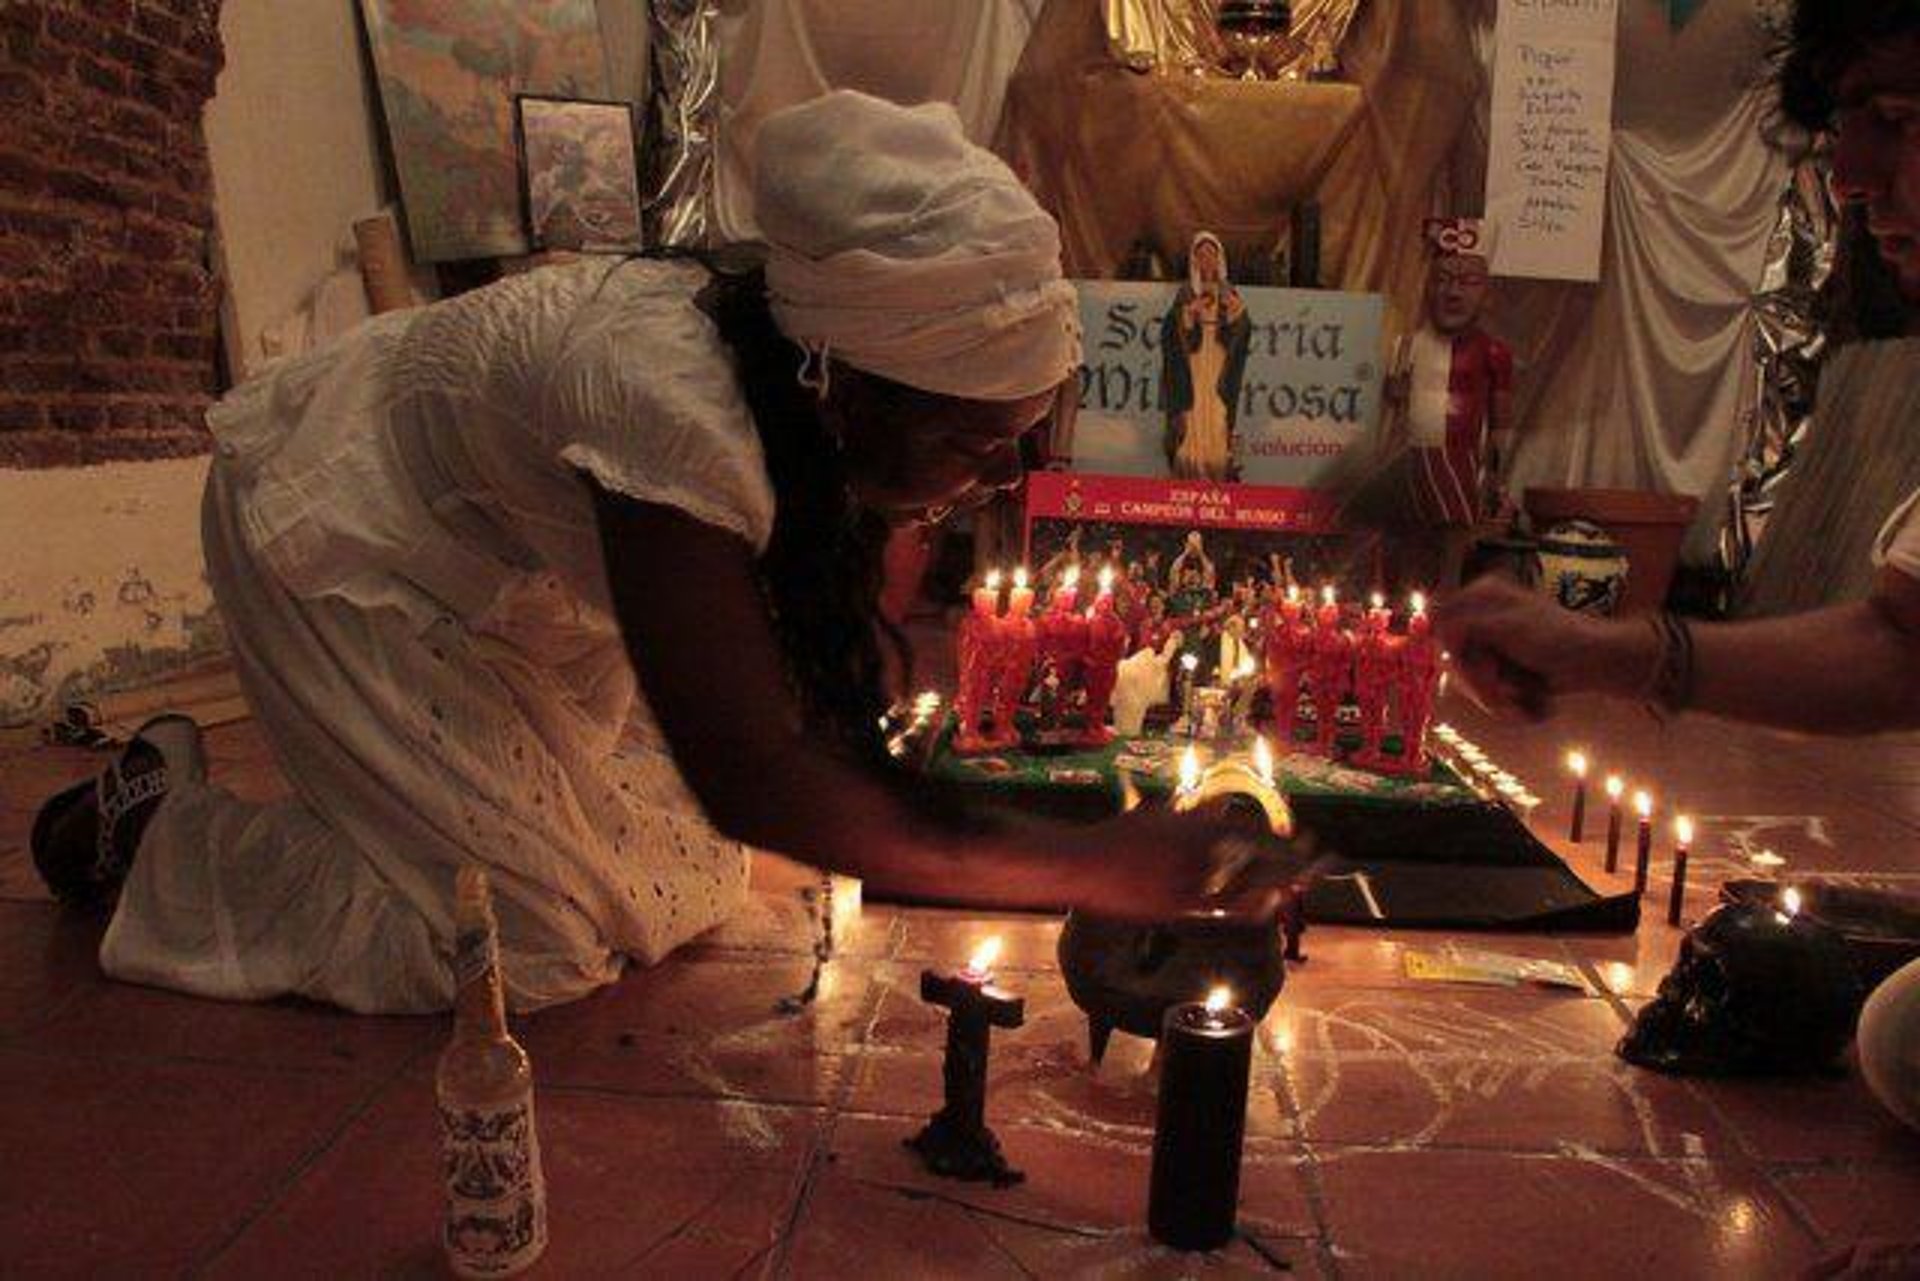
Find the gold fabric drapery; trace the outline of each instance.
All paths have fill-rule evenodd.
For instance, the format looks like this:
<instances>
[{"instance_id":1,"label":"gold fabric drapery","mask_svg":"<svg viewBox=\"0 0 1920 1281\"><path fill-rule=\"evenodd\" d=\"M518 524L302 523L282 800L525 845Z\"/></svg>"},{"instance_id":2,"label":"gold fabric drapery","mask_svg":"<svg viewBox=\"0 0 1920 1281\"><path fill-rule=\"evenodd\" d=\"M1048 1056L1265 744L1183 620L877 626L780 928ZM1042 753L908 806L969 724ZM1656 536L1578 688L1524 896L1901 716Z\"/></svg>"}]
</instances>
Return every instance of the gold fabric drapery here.
<instances>
[{"instance_id":1,"label":"gold fabric drapery","mask_svg":"<svg viewBox=\"0 0 1920 1281\"><path fill-rule=\"evenodd\" d=\"M1103 9L1107 38L1116 58L1137 71L1157 70L1164 73L1207 73L1231 62L1215 25L1219 0L1104 0ZM1292 6L1290 41L1295 52L1282 70L1304 70L1319 49L1339 50L1362 0L1300 0Z\"/></svg>"},{"instance_id":2,"label":"gold fabric drapery","mask_svg":"<svg viewBox=\"0 0 1920 1281\"><path fill-rule=\"evenodd\" d=\"M1178 261L1193 231L1211 228L1241 253L1273 243L1292 203L1316 198L1322 209L1321 284L1386 293L1393 331L1418 307L1424 270L1420 223L1443 199L1451 151L1483 82L1468 25L1456 5L1379 0L1360 6L1338 51L1346 83L1261 82L1183 74L1142 74L1116 58L1102 11L1079 0L1051 0L1038 21L1007 93L999 148L1060 221L1069 274L1093 278L1112 277L1137 237L1148 236L1170 261Z\"/></svg>"}]
</instances>

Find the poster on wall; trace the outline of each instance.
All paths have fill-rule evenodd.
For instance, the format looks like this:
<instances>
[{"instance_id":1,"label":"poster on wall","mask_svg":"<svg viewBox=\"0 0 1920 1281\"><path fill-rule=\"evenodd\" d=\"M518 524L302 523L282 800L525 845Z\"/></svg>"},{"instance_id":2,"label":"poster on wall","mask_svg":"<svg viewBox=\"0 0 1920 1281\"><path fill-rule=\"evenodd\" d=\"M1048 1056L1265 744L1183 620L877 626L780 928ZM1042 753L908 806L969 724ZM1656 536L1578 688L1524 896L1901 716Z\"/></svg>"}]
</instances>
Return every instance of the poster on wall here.
<instances>
[{"instance_id":1,"label":"poster on wall","mask_svg":"<svg viewBox=\"0 0 1920 1281\"><path fill-rule=\"evenodd\" d=\"M1485 212L1494 244L1493 273L1502 276L1591 281L1598 280L1605 208L1615 62L1617 0L1501 0L1496 32Z\"/></svg>"},{"instance_id":2,"label":"poster on wall","mask_svg":"<svg viewBox=\"0 0 1920 1281\"><path fill-rule=\"evenodd\" d=\"M1131 561L1145 557L1165 565L1196 531L1204 533L1228 577L1269 580L1278 561L1291 561L1299 578L1344 577L1354 559L1351 540L1336 531L1333 483L1377 456L1382 374L1383 301L1378 295L1309 290L1140 282L1079 281L1084 353L1077 404L1057 418L1048 450L1057 469L1030 474L1026 487L1027 554L1037 565L1062 551L1070 538L1086 537Z\"/></svg>"},{"instance_id":3,"label":"poster on wall","mask_svg":"<svg viewBox=\"0 0 1920 1281\"><path fill-rule=\"evenodd\" d=\"M1343 459L1372 446L1379 416L1383 301L1379 295L1223 285L1212 298L1185 283L1077 281L1085 353L1079 403L1052 449L1077 472L1110 476L1307 489L1322 487Z\"/></svg>"},{"instance_id":4,"label":"poster on wall","mask_svg":"<svg viewBox=\"0 0 1920 1281\"><path fill-rule=\"evenodd\" d=\"M524 91L574 98L607 98L607 75L594 0L361 0L412 250L420 262L517 255L529 249L523 222L519 164L516 156L514 94Z\"/></svg>"}]
</instances>

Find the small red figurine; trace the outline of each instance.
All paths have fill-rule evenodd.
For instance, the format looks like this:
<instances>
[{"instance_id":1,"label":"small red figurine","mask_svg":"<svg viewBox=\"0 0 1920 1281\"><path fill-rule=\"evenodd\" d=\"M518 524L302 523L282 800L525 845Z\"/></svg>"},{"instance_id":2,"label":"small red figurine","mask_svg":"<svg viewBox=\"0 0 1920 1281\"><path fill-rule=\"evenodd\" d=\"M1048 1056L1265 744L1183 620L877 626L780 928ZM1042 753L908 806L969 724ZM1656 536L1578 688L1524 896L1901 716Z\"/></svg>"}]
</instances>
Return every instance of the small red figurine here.
<instances>
[{"instance_id":1,"label":"small red figurine","mask_svg":"<svg viewBox=\"0 0 1920 1281\"><path fill-rule=\"evenodd\" d=\"M1323 602L1316 615L1316 625L1312 634L1310 678L1316 717L1316 734L1313 751L1332 760L1337 752L1338 713L1351 687L1353 662L1352 638L1342 629L1340 611L1333 586L1323 587Z\"/></svg>"},{"instance_id":2,"label":"small red figurine","mask_svg":"<svg viewBox=\"0 0 1920 1281\"><path fill-rule=\"evenodd\" d=\"M1398 719L1402 743L1398 760L1391 765L1394 772L1423 776L1429 768L1425 742L1440 673L1441 658L1438 643L1431 635L1431 623L1425 612L1425 598L1418 592L1413 594L1406 638L1398 647Z\"/></svg>"},{"instance_id":3,"label":"small red figurine","mask_svg":"<svg viewBox=\"0 0 1920 1281\"><path fill-rule=\"evenodd\" d=\"M994 726L991 743L1000 748L1011 748L1019 745L1020 737L1015 717L1031 681L1037 646L1036 624L1031 615L1034 593L1027 580L1026 569L1016 569L1006 615L998 623L1000 643L995 681Z\"/></svg>"},{"instance_id":4,"label":"small red figurine","mask_svg":"<svg viewBox=\"0 0 1920 1281\"><path fill-rule=\"evenodd\" d=\"M955 752L979 753L992 747L985 730L985 716L992 708L997 671L998 609L1001 574L997 569L990 572L972 594L972 608L962 620L957 632L958 689L954 704L958 722L954 745Z\"/></svg>"},{"instance_id":5,"label":"small red figurine","mask_svg":"<svg viewBox=\"0 0 1920 1281\"><path fill-rule=\"evenodd\" d=\"M1376 592L1364 617L1363 628L1355 644L1354 691L1360 715L1361 745L1354 758L1356 763L1369 768L1377 768L1383 761L1382 743L1397 661L1396 643L1389 633L1391 613L1385 606L1383 597Z\"/></svg>"},{"instance_id":6,"label":"small red figurine","mask_svg":"<svg viewBox=\"0 0 1920 1281\"><path fill-rule=\"evenodd\" d=\"M1270 692L1277 735L1284 750L1289 750L1292 744L1302 681L1310 660L1311 632L1302 620L1304 610L1297 585L1288 585L1278 597L1276 607L1269 613L1266 628L1264 655L1266 681Z\"/></svg>"},{"instance_id":7,"label":"small red figurine","mask_svg":"<svg viewBox=\"0 0 1920 1281\"><path fill-rule=\"evenodd\" d=\"M1127 655L1128 630L1116 613L1113 597L1107 589L1104 572L1102 589L1088 615L1084 673L1084 706L1085 726L1079 741L1088 746L1101 746L1112 740L1113 734L1107 721L1120 661Z\"/></svg>"},{"instance_id":8,"label":"small red figurine","mask_svg":"<svg viewBox=\"0 0 1920 1281\"><path fill-rule=\"evenodd\" d=\"M1037 623L1039 658L1045 679L1051 678L1055 688L1054 716L1062 719L1071 694L1083 684L1087 637L1087 619L1075 611L1078 594L1079 567L1071 565L1060 578L1051 596L1048 611Z\"/></svg>"}]
</instances>

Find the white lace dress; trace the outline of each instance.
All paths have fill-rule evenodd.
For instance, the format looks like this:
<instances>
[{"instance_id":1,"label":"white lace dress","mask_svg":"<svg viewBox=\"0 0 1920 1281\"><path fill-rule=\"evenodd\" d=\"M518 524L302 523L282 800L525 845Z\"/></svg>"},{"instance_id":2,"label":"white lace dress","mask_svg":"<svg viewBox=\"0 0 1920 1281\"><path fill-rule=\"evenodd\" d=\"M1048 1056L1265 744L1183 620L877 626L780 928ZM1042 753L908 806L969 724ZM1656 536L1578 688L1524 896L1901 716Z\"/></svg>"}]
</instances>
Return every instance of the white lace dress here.
<instances>
[{"instance_id":1,"label":"white lace dress","mask_svg":"<svg viewBox=\"0 0 1920 1281\"><path fill-rule=\"evenodd\" d=\"M692 299L707 277L694 263L598 261L535 272L424 310L386 316L235 391L208 416L219 445L203 511L207 566L247 696L297 796L263 807L211 786L178 787L151 822L100 952L107 972L125 979L235 1000L298 994L364 1011L434 1010L449 1003L454 872L469 860L487 865L495 883L509 996L518 1009L567 1000L615 978L628 956L649 962L722 919L745 892L745 851L712 831L684 787L638 690L613 620L585 470L610 490L678 508L763 550L773 521L773 494L726 348Z\"/></svg>"}]
</instances>

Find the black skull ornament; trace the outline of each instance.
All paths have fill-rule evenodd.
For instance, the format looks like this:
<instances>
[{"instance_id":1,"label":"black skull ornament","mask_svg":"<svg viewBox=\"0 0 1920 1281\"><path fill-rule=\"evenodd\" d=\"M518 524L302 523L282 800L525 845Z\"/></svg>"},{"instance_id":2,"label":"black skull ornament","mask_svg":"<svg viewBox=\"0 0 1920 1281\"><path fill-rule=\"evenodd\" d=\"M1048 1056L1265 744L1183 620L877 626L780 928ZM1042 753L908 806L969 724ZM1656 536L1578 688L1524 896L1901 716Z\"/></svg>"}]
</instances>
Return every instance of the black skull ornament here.
<instances>
[{"instance_id":1,"label":"black skull ornament","mask_svg":"<svg viewBox=\"0 0 1920 1281\"><path fill-rule=\"evenodd\" d=\"M1829 1071L1849 1041L1865 994L1844 941L1836 931L1816 920L1763 903L1733 903L1714 909L1683 938L1677 963L1616 1048L1620 1057L1639 1066L1679 1075L1757 1075Z\"/></svg>"}]
</instances>

